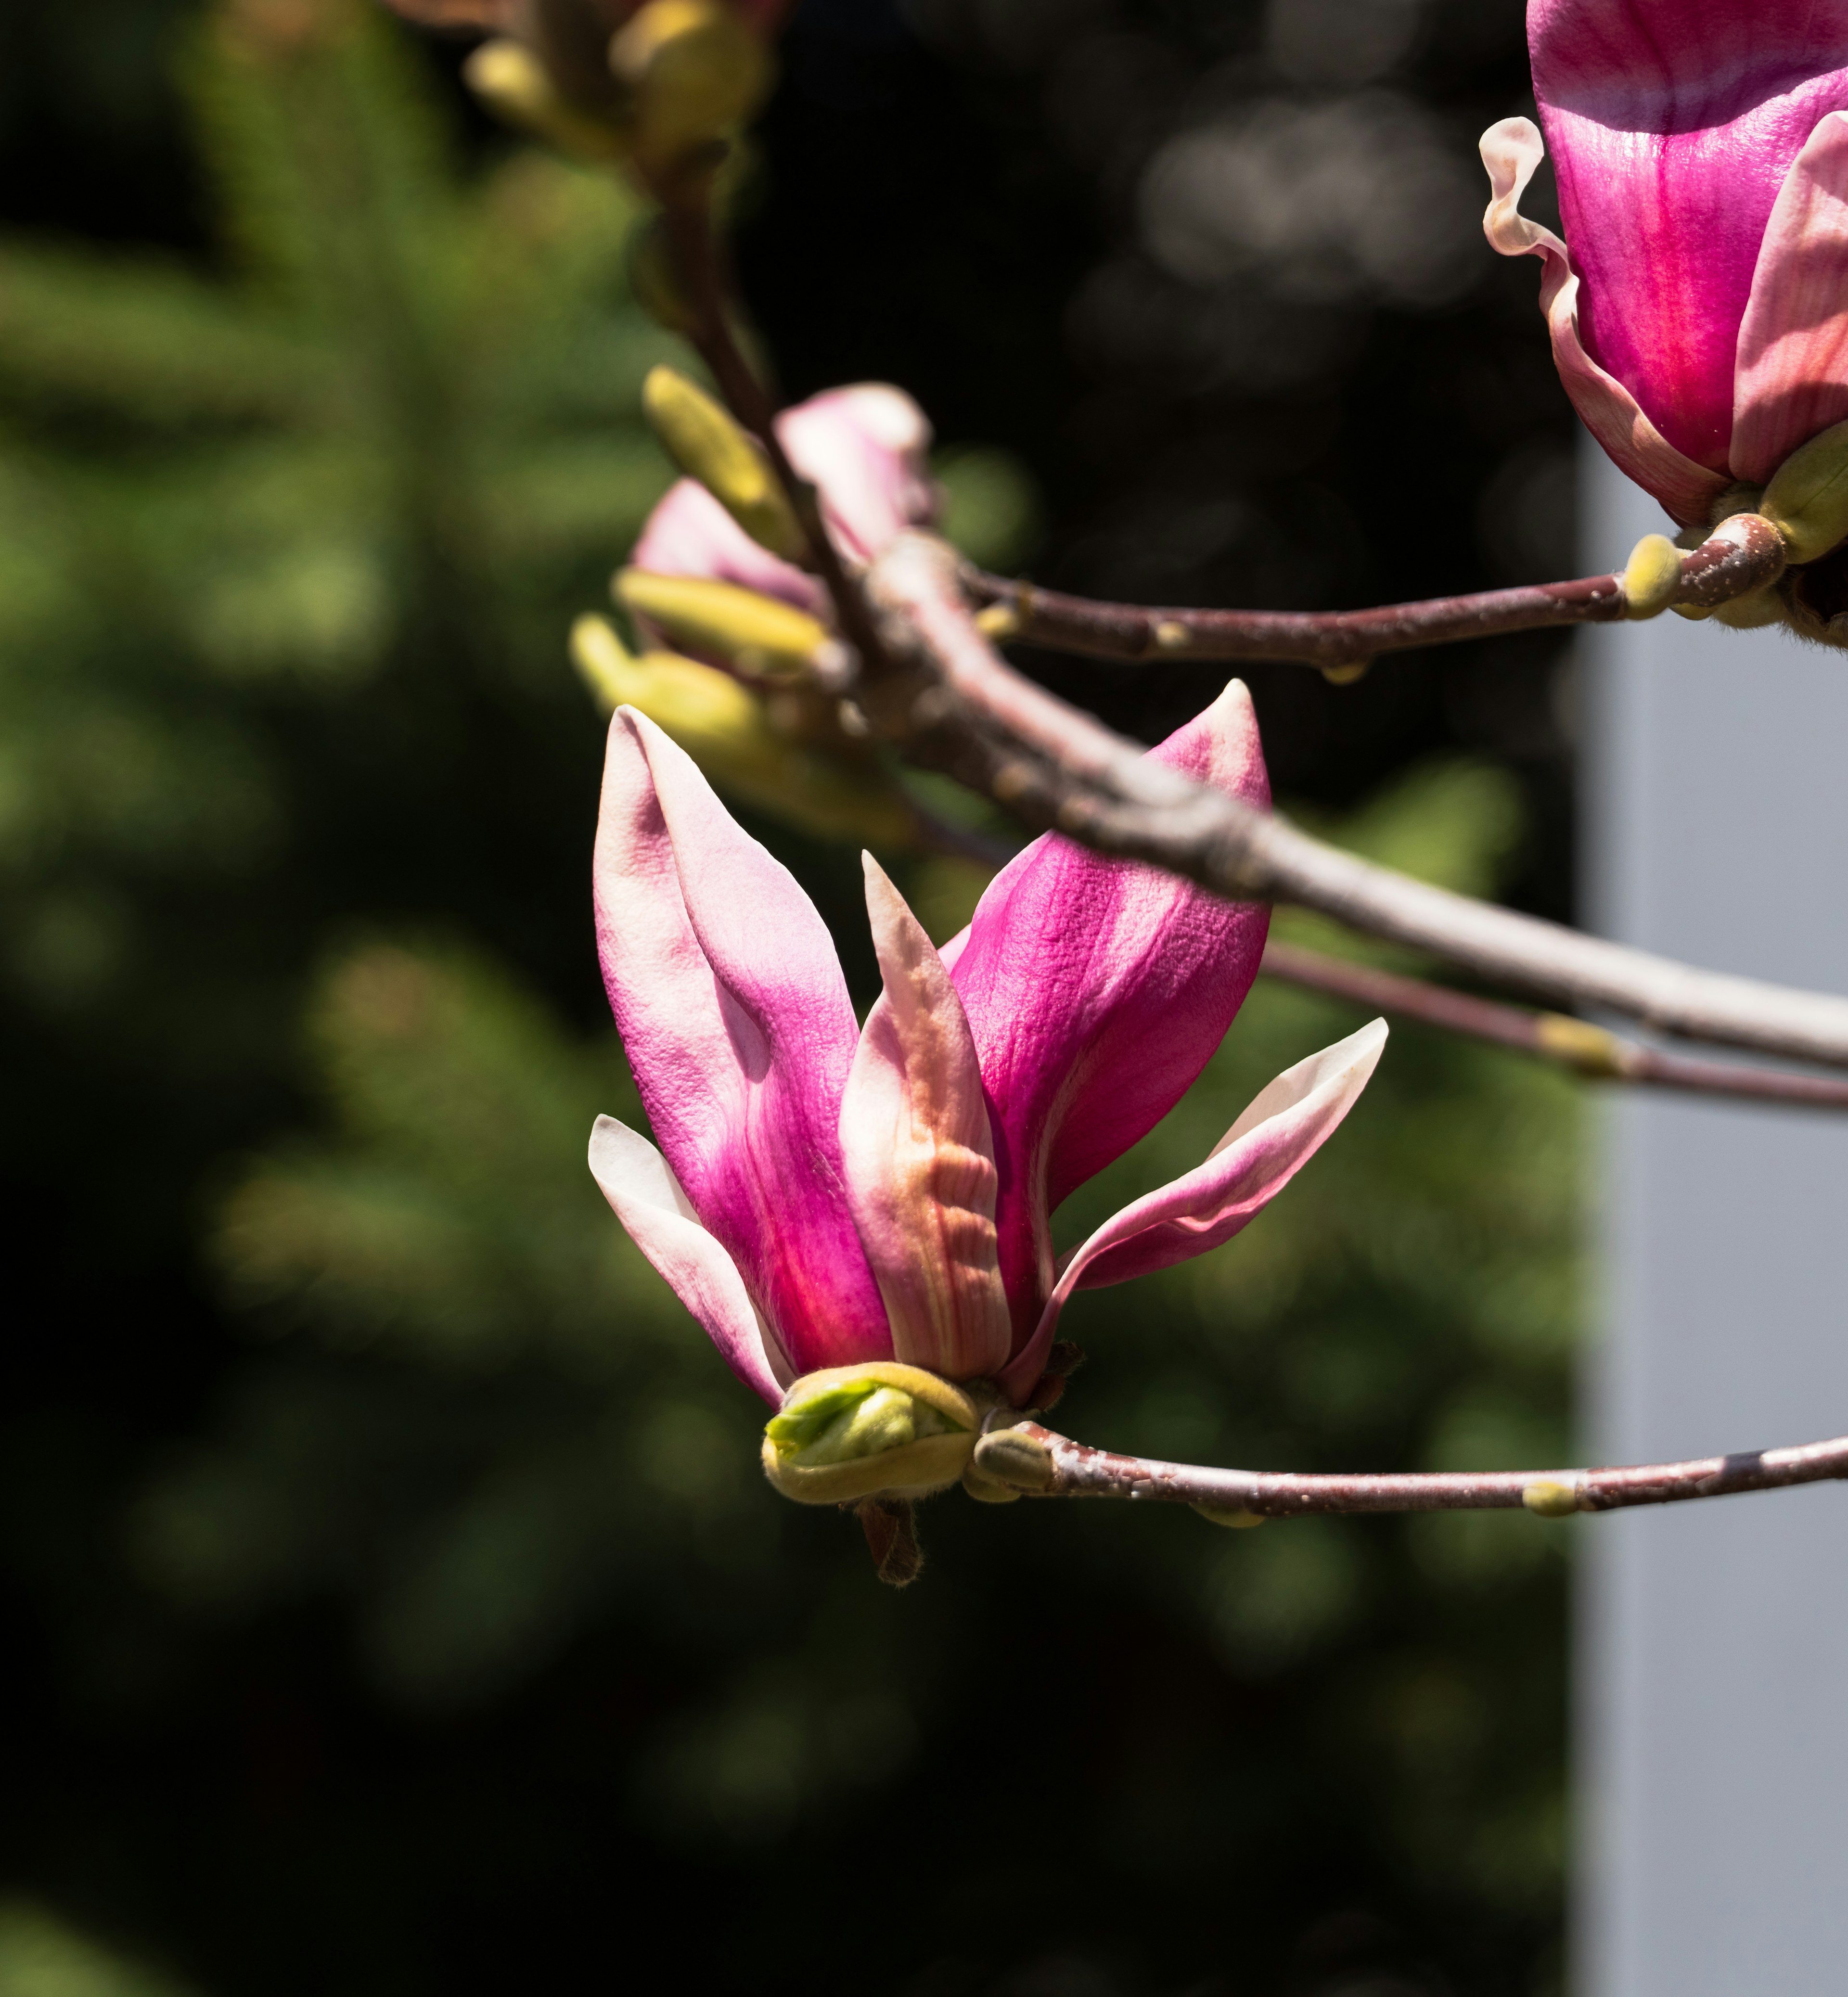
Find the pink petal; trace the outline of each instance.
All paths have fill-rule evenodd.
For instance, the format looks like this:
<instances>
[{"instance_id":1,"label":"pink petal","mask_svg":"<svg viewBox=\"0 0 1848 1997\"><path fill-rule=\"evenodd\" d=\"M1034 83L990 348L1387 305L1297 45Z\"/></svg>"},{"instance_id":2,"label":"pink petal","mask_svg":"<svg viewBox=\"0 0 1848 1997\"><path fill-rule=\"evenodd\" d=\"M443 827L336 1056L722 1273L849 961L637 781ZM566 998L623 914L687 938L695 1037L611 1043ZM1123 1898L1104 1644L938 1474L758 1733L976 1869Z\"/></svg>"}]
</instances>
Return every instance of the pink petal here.
<instances>
[{"instance_id":1,"label":"pink petal","mask_svg":"<svg viewBox=\"0 0 1848 1997\"><path fill-rule=\"evenodd\" d=\"M1103 858L1055 835L1045 835L1014 859L984 894L967 936L943 954L968 1018L988 1095L999 1181L997 1212L1001 1270L1011 1305L1016 1350L1033 1333L1053 1280L1048 1216L1070 1192L1142 1137L1180 1099L1222 1040L1256 973L1269 919L1266 908L1229 903L1173 876L1137 864ZM1269 791L1249 694L1235 680L1212 707L1151 753L1161 761L1262 806Z\"/></svg>"},{"instance_id":2,"label":"pink petal","mask_svg":"<svg viewBox=\"0 0 1848 1997\"><path fill-rule=\"evenodd\" d=\"M1011 1326L998 1264L994 1219L996 1177L980 1070L967 1020L945 967L920 925L875 861L864 855L867 906L885 989L867 1019L842 1102L840 1133L850 1205L888 1310L895 1357L954 1380L982 1378L995 1372L1008 1357Z\"/></svg>"},{"instance_id":3,"label":"pink petal","mask_svg":"<svg viewBox=\"0 0 1848 1997\"><path fill-rule=\"evenodd\" d=\"M739 1268L717 1240L701 1225L684 1191L656 1147L615 1119L600 1116L593 1129L588 1156L591 1174L633 1240L707 1333L738 1377L774 1407L796 1375L751 1302Z\"/></svg>"},{"instance_id":4,"label":"pink petal","mask_svg":"<svg viewBox=\"0 0 1848 1997\"><path fill-rule=\"evenodd\" d=\"M1188 1260L1231 1239L1274 1199L1343 1119L1370 1078L1388 1038L1386 1022L1379 1019L1285 1071L1260 1092L1199 1168L1128 1205L1100 1227L1067 1258L1033 1339L1000 1376L1000 1383L1018 1402L1030 1393L1042 1371L1061 1309L1075 1289L1112 1285Z\"/></svg>"},{"instance_id":5,"label":"pink petal","mask_svg":"<svg viewBox=\"0 0 1848 1997\"><path fill-rule=\"evenodd\" d=\"M795 469L819 488L827 518L849 554L862 561L872 560L897 534L908 527L926 524L936 516L938 497L926 470L931 430L921 409L903 391L884 384L862 384L824 393L785 412L777 421L777 433Z\"/></svg>"},{"instance_id":6,"label":"pink petal","mask_svg":"<svg viewBox=\"0 0 1848 1997\"><path fill-rule=\"evenodd\" d=\"M1739 337L1732 457L1732 467L1740 478L1764 483L1798 446L1848 416L1848 115L1832 112L1816 127L1791 169L1777 198L1763 243Z\"/></svg>"},{"instance_id":7,"label":"pink petal","mask_svg":"<svg viewBox=\"0 0 1848 1997\"><path fill-rule=\"evenodd\" d=\"M818 488L826 518L846 554L857 563L871 560L898 533L935 518L938 495L927 474L930 427L916 404L901 391L883 385L865 384L826 392L784 412L777 420L777 433L795 469ZM630 557L630 565L650 572L723 581L777 598L818 616L829 616L827 594L818 579L757 545L705 488L689 478L677 481L653 511Z\"/></svg>"},{"instance_id":8,"label":"pink petal","mask_svg":"<svg viewBox=\"0 0 1848 1997\"><path fill-rule=\"evenodd\" d=\"M1624 474L1657 498L1674 518L1684 524L1705 519L1709 502L1729 482L1725 478L1687 457L1666 441L1627 388L1590 357L1581 343L1576 313L1581 288L1564 245L1556 234L1519 214L1519 201L1543 153L1539 132L1526 119L1512 119L1488 129L1479 143L1482 159L1491 178L1492 198L1484 217L1484 230L1492 246L1503 255L1537 254L1543 261L1539 305L1549 326L1557 369L1581 420Z\"/></svg>"},{"instance_id":9,"label":"pink petal","mask_svg":"<svg viewBox=\"0 0 1848 1997\"><path fill-rule=\"evenodd\" d=\"M813 615L826 615L826 595L819 580L772 554L751 539L706 488L688 478L677 482L652 512L629 558L629 565L651 573L722 581L783 601Z\"/></svg>"},{"instance_id":10,"label":"pink petal","mask_svg":"<svg viewBox=\"0 0 1848 1997\"><path fill-rule=\"evenodd\" d=\"M1715 471L1729 468L1736 350L1766 229L1788 171L1822 117L1848 105L1848 0L1747 5L1737 0L1533 0L1528 25L1536 95L1557 171L1565 234L1584 281L1578 325L1588 353L1629 388L1664 437L1685 456Z\"/></svg>"},{"instance_id":11,"label":"pink petal","mask_svg":"<svg viewBox=\"0 0 1848 1997\"><path fill-rule=\"evenodd\" d=\"M595 854L595 921L606 988L657 1140L698 1217L738 1266L750 1294L800 1371L891 1356L884 1312L846 1204L837 1130L840 1102L858 1035L832 941L813 906L787 871L731 819L692 761L646 718L625 707L612 717Z\"/></svg>"}]
</instances>

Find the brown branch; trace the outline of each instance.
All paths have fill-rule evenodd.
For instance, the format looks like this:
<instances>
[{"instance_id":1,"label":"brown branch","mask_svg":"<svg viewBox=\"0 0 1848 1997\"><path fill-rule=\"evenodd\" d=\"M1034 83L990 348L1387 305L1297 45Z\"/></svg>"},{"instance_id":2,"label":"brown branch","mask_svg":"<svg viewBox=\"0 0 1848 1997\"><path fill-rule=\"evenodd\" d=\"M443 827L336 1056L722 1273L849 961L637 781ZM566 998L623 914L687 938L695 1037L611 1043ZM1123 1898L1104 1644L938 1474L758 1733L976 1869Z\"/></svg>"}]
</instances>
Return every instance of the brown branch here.
<instances>
[{"instance_id":1,"label":"brown branch","mask_svg":"<svg viewBox=\"0 0 1848 1997\"><path fill-rule=\"evenodd\" d=\"M1593 1079L1621 1081L1706 1095L1819 1108L1848 1109L1848 1079L1788 1073L1670 1055L1624 1039L1590 1022L1557 1013L1539 1013L1274 940L1267 943L1260 971L1283 981L1353 1002L1368 1011L1386 1012L1520 1050Z\"/></svg>"},{"instance_id":2,"label":"brown branch","mask_svg":"<svg viewBox=\"0 0 1848 1997\"><path fill-rule=\"evenodd\" d=\"M1029 1496L1108 1497L1193 1506L1230 1516L1233 1523L1303 1515L1525 1508L1545 1516L1605 1511L1782 1488L1848 1477L1848 1437L1765 1451L1748 1451L1672 1463L1588 1469L1363 1474L1274 1473L1179 1464L1095 1450L1031 1421L984 1435L975 1447L974 1464L984 1474Z\"/></svg>"},{"instance_id":3,"label":"brown branch","mask_svg":"<svg viewBox=\"0 0 1848 1997\"><path fill-rule=\"evenodd\" d=\"M840 630L863 660L879 664L880 635L858 581L847 572L826 525L818 494L790 462L775 427L778 407L740 348L733 331L723 252L712 226L709 185L705 176L692 176L657 187L664 227L691 316L688 336L710 370L723 400L763 447L809 544L810 561L829 593Z\"/></svg>"},{"instance_id":4,"label":"brown branch","mask_svg":"<svg viewBox=\"0 0 1848 1997\"><path fill-rule=\"evenodd\" d=\"M1099 850L1156 864L1235 899L1300 903L1361 931L1452 961L1486 982L1526 991L1579 1010L1608 1010L1672 1034L1832 1067L1848 1067L1848 999L1701 970L1443 891L1312 840L1284 819L1146 759L1141 750L1009 668L977 629L960 589L954 551L927 535L908 534L895 541L870 571L867 585L894 670L871 673L860 693L870 722L887 738L984 789L1027 823L1060 831Z\"/></svg>"},{"instance_id":5,"label":"brown branch","mask_svg":"<svg viewBox=\"0 0 1848 1997\"><path fill-rule=\"evenodd\" d=\"M977 602L988 607L984 626L997 639L1105 659L1294 661L1337 673L1362 667L1381 654L1536 629L1619 620L1627 612L1622 575L1617 574L1352 611L1313 613L1142 606L1091 600L964 567L964 586ZM1753 534L1744 546L1712 541L1683 557L1677 602L1708 609L1775 579L1784 565L1781 545Z\"/></svg>"}]
</instances>

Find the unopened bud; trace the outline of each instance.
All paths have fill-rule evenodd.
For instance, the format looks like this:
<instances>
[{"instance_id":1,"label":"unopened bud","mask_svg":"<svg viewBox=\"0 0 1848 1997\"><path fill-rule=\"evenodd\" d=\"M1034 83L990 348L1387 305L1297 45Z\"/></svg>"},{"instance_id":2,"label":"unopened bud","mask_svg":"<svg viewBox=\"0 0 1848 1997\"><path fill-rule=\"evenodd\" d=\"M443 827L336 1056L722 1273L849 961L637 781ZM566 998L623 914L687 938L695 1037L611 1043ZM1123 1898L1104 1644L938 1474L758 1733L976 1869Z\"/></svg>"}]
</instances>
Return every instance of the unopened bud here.
<instances>
[{"instance_id":1,"label":"unopened bud","mask_svg":"<svg viewBox=\"0 0 1848 1997\"><path fill-rule=\"evenodd\" d=\"M800 560L806 551L806 540L764 450L717 402L676 371L664 364L651 369L642 388L643 410L670 456L682 471L708 488L754 541L786 560Z\"/></svg>"},{"instance_id":2,"label":"unopened bud","mask_svg":"<svg viewBox=\"0 0 1848 1997\"><path fill-rule=\"evenodd\" d=\"M1523 1488L1521 1502L1529 1512L1543 1517L1557 1518L1571 1516L1580 1509L1577 1489L1574 1485L1556 1480L1537 1480Z\"/></svg>"},{"instance_id":3,"label":"unopened bud","mask_svg":"<svg viewBox=\"0 0 1848 1997\"><path fill-rule=\"evenodd\" d=\"M837 643L819 619L789 605L735 585L703 578L660 574L635 568L619 571L612 585L616 597L631 613L662 631L677 644L733 662L747 678L785 680L809 677L819 660L826 662Z\"/></svg>"},{"instance_id":4,"label":"unopened bud","mask_svg":"<svg viewBox=\"0 0 1848 1997\"><path fill-rule=\"evenodd\" d=\"M1266 1515L1242 1509L1226 1509L1195 1502L1190 1509L1215 1525L1237 1530L1248 1530L1263 1525L1266 1521Z\"/></svg>"},{"instance_id":5,"label":"unopened bud","mask_svg":"<svg viewBox=\"0 0 1848 1997\"><path fill-rule=\"evenodd\" d=\"M588 615L578 619L571 635L571 652L578 671L604 712L628 705L649 716L694 759L720 789L811 834L892 850L904 850L917 840L918 819L902 792L886 781L877 764L863 767L792 741L757 694L717 667L667 651L630 654L606 620Z\"/></svg>"},{"instance_id":6,"label":"unopened bud","mask_svg":"<svg viewBox=\"0 0 1848 1997\"><path fill-rule=\"evenodd\" d=\"M624 147L618 132L567 102L557 90L540 60L521 42L498 38L480 45L468 57L462 67L464 81L478 98L503 121L555 144L560 150L587 159L606 161L623 157Z\"/></svg>"},{"instance_id":7,"label":"unopened bud","mask_svg":"<svg viewBox=\"0 0 1848 1997\"><path fill-rule=\"evenodd\" d=\"M1056 1473L1051 1452L1044 1443L1016 1429L1002 1427L983 1436L974 1447L974 1466L986 1477L1017 1491L1026 1492L1043 1492L1050 1486Z\"/></svg>"},{"instance_id":8,"label":"unopened bud","mask_svg":"<svg viewBox=\"0 0 1848 1997\"><path fill-rule=\"evenodd\" d=\"M1831 550L1848 535L1848 421L1819 433L1783 462L1765 488L1757 510L1774 524L1784 541L1791 564L1811 562Z\"/></svg>"},{"instance_id":9,"label":"unopened bud","mask_svg":"<svg viewBox=\"0 0 1848 1997\"><path fill-rule=\"evenodd\" d=\"M915 1497L957 1482L969 1460L981 1412L967 1395L933 1374L896 1362L874 1362L822 1371L798 1379L787 1392L781 1409L767 1425L760 1458L767 1478L783 1494L802 1503L843 1503L881 1494Z\"/></svg>"},{"instance_id":10,"label":"unopened bud","mask_svg":"<svg viewBox=\"0 0 1848 1997\"><path fill-rule=\"evenodd\" d=\"M671 162L718 140L753 113L767 95L773 79L773 64L766 45L726 0L649 0L615 35L609 44L610 68L632 93L633 129L637 152L657 161Z\"/></svg>"},{"instance_id":11,"label":"unopened bud","mask_svg":"<svg viewBox=\"0 0 1848 1997\"><path fill-rule=\"evenodd\" d=\"M1712 615L1715 620L1734 629L1755 629L1784 621L1787 609L1782 594L1774 584L1715 606Z\"/></svg>"},{"instance_id":12,"label":"unopened bud","mask_svg":"<svg viewBox=\"0 0 1848 1997\"><path fill-rule=\"evenodd\" d=\"M1535 1022L1536 1038L1539 1048L1589 1077L1619 1079L1629 1072L1628 1047L1617 1036L1593 1023L1564 1015L1547 1013L1539 1015Z\"/></svg>"},{"instance_id":13,"label":"unopened bud","mask_svg":"<svg viewBox=\"0 0 1848 1997\"><path fill-rule=\"evenodd\" d=\"M1626 617L1638 620L1654 617L1672 605L1681 580L1681 557L1673 540L1658 533L1644 536L1636 543L1621 578Z\"/></svg>"},{"instance_id":14,"label":"unopened bud","mask_svg":"<svg viewBox=\"0 0 1848 1997\"><path fill-rule=\"evenodd\" d=\"M1370 658L1322 666L1320 671L1326 682L1336 686L1344 686L1357 683L1367 676L1372 662Z\"/></svg>"}]
</instances>

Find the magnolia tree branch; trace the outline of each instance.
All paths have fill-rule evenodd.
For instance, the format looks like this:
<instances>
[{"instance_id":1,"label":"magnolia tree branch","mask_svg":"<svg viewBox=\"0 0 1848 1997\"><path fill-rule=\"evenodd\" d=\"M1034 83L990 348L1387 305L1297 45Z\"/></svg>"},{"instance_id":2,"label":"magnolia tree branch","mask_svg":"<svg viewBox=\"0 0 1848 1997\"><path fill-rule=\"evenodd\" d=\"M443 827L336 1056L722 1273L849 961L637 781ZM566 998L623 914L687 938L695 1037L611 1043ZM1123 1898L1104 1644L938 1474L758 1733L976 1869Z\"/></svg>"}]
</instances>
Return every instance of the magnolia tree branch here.
<instances>
[{"instance_id":1,"label":"magnolia tree branch","mask_svg":"<svg viewBox=\"0 0 1848 1997\"><path fill-rule=\"evenodd\" d=\"M1107 659L1294 661L1338 673L1362 667L1381 654L1529 629L1620 620L1630 611L1621 574L1345 612L1309 613L1142 606L1092 600L999 577L964 565L964 588L984 609L983 629L994 638ZM1784 550L1775 535L1750 529L1738 542L1713 540L1682 557L1674 594L1651 606L1652 614L1673 603L1707 610L1776 580L1784 566Z\"/></svg>"},{"instance_id":2,"label":"magnolia tree branch","mask_svg":"<svg viewBox=\"0 0 1848 1997\"><path fill-rule=\"evenodd\" d=\"M1012 670L980 632L961 592L954 551L929 536L908 534L893 543L868 574L865 586L879 619L884 662L867 670L859 694L871 725L902 749L974 783L1024 819L1102 850L1164 867L1235 899L1300 903L1353 928L1446 958L1481 978L1584 1009L1606 1009L1671 1034L1825 1065L1848 1067L1848 999L1703 971L1421 883L1315 840L1284 819L1146 759L1141 749Z\"/></svg>"},{"instance_id":3,"label":"magnolia tree branch","mask_svg":"<svg viewBox=\"0 0 1848 1997\"><path fill-rule=\"evenodd\" d=\"M1604 1008L1668 1033L1827 1065L1848 1067L1848 1001L1700 971L1433 888L1321 844L1283 820L1144 759L1141 749L1012 671L975 625L954 551L929 535L902 536L864 578L849 574L826 529L815 491L795 472L775 433L774 402L736 345L704 176L657 188L697 346L733 412L759 440L794 506L843 631L860 659L856 702L887 740L970 781L1022 818L1105 851L1147 861L1236 898L1300 902L1362 931L1443 956L1481 978L1585 1009ZM1681 560L1674 585L1678 599L1710 605L1758 586L1782 570L1783 545L1769 525L1747 515ZM1579 603L1585 616L1616 615L1605 578L1558 587L1550 602ZM1388 619L1408 612L1339 613Z\"/></svg>"},{"instance_id":4,"label":"magnolia tree branch","mask_svg":"<svg viewBox=\"0 0 1848 1997\"><path fill-rule=\"evenodd\" d=\"M1665 1053L1629 1041L1589 1022L1558 1013L1539 1013L1274 940L1266 944L1261 973L1291 984L1353 1002L1370 1012L1384 1012L1534 1055L1591 1079L1620 1081L1723 1097L1828 1109L1848 1109L1848 1080L1701 1061Z\"/></svg>"},{"instance_id":5,"label":"magnolia tree branch","mask_svg":"<svg viewBox=\"0 0 1848 1997\"><path fill-rule=\"evenodd\" d=\"M1312 1514L1526 1509L1543 1516L1560 1516L1768 1490L1848 1477L1848 1437L1771 1450L1743 1452L1671 1463L1591 1469L1322 1475L1189 1466L1098 1450L1029 1421L985 1434L976 1445L974 1462L983 1474L1025 1495L1043 1497L1102 1497L1194 1506L1233 1524Z\"/></svg>"}]
</instances>

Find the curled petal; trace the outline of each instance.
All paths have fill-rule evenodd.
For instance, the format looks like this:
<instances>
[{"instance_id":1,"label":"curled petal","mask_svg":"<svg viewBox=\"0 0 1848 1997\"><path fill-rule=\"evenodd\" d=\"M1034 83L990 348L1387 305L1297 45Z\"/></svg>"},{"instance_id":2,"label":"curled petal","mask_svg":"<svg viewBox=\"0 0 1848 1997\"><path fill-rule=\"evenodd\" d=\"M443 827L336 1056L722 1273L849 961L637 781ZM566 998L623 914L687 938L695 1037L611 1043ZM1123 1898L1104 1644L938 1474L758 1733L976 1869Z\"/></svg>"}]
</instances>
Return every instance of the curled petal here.
<instances>
[{"instance_id":1,"label":"curled petal","mask_svg":"<svg viewBox=\"0 0 1848 1997\"><path fill-rule=\"evenodd\" d=\"M984 892L967 933L943 953L971 1025L991 1106L999 1185L996 1210L1002 1274L1011 1305L1015 1349L1032 1337L1053 1278L1048 1216L1070 1192L1143 1136L1184 1094L1222 1040L1256 973L1269 919L1265 908L1229 903L1178 878L1136 863L1105 858L1055 835L1043 836L1014 859ZM1268 805L1268 787L1249 693L1235 680L1212 707L1151 752L1157 760L1257 805Z\"/></svg>"},{"instance_id":2,"label":"curled petal","mask_svg":"<svg viewBox=\"0 0 1848 1997\"><path fill-rule=\"evenodd\" d=\"M1274 1199L1343 1119L1370 1078L1388 1037L1386 1022L1377 1019L1353 1035L1299 1063L1274 1080L1247 1107L1202 1166L1120 1210L1067 1257L1034 1337L1000 1377L1000 1384L1018 1401L1030 1393L1044 1364L1060 1310L1075 1289L1112 1285L1191 1258L1229 1240Z\"/></svg>"},{"instance_id":3,"label":"curled petal","mask_svg":"<svg viewBox=\"0 0 1848 1997\"><path fill-rule=\"evenodd\" d=\"M718 1240L700 1224L691 1202L657 1149L616 1119L599 1116L594 1126L588 1152L591 1174L630 1237L705 1332L738 1377L774 1407L796 1374L753 1304L737 1266Z\"/></svg>"},{"instance_id":4,"label":"curled petal","mask_svg":"<svg viewBox=\"0 0 1848 1997\"><path fill-rule=\"evenodd\" d=\"M1557 369L1580 417L1619 470L1657 497L1677 523L1705 521L1708 503L1730 482L1724 475L1688 458L1666 440L1625 385L1591 357L1581 340L1577 316L1581 284L1564 244L1555 233L1519 213L1519 199L1544 153L1539 133L1530 120L1516 117L1489 129L1481 141L1481 154L1490 178L1492 198L1484 216L1484 232L1492 246L1502 255L1537 254L1543 262L1539 303L1549 327Z\"/></svg>"},{"instance_id":5,"label":"curled petal","mask_svg":"<svg viewBox=\"0 0 1848 1997\"><path fill-rule=\"evenodd\" d=\"M1822 119L1791 167L1774 205L1760 254L1739 340L1731 463L1739 478L1761 484L1805 440L1848 417L1848 115L1836 111Z\"/></svg>"},{"instance_id":6,"label":"curled petal","mask_svg":"<svg viewBox=\"0 0 1848 1997\"><path fill-rule=\"evenodd\" d=\"M850 556L871 562L902 530L928 523L937 511L937 496L926 467L932 430L913 398L888 384L866 383L826 392L790 410L778 419L777 433L795 469L816 485L829 522Z\"/></svg>"},{"instance_id":7,"label":"curled petal","mask_svg":"<svg viewBox=\"0 0 1848 1997\"><path fill-rule=\"evenodd\" d=\"M836 1133L841 1097L857 1037L853 1014L830 938L817 912L788 872L731 819L693 762L646 718L622 707L612 716L595 867L597 933L607 991L655 1136L700 1220L725 1247L798 1371L890 1356L884 1312L846 1207Z\"/></svg>"},{"instance_id":8,"label":"curled petal","mask_svg":"<svg viewBox=\"0 0 1848 1997\"><path fill-rule=\"evenodd\" d=\"M884 989L867 1018L846 1087L840 1126L849 1202L887 1309L896 1358L954 1380L986 1377L1008 1358L1011 1327L998 1264L995 1213L996 1175L980 1070L964 1011L936 949L882 869L864 855L868 909Z\"/></svg>"}]
</instances>

